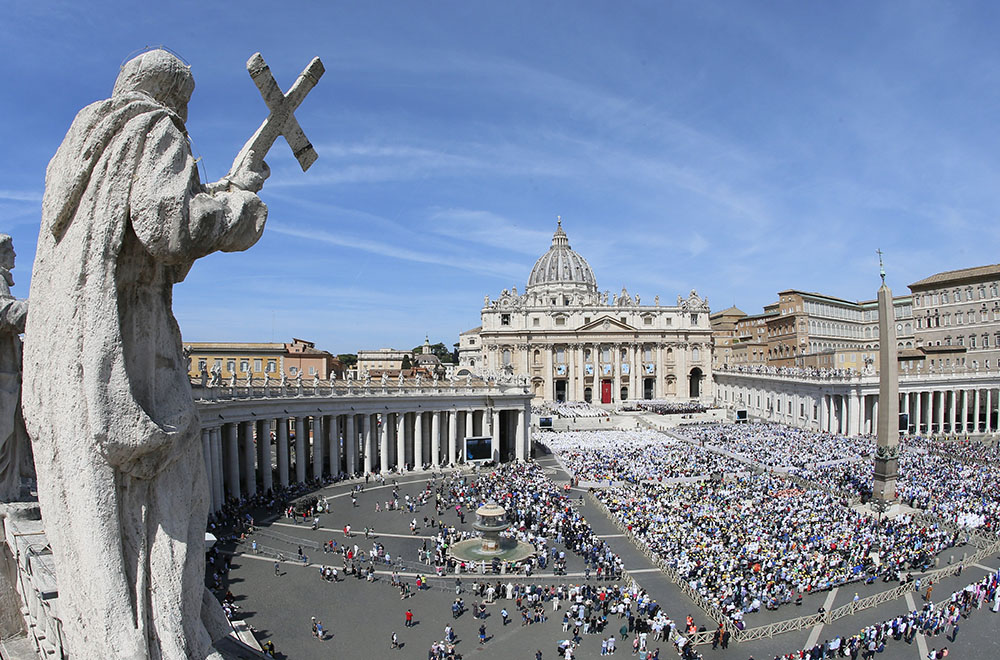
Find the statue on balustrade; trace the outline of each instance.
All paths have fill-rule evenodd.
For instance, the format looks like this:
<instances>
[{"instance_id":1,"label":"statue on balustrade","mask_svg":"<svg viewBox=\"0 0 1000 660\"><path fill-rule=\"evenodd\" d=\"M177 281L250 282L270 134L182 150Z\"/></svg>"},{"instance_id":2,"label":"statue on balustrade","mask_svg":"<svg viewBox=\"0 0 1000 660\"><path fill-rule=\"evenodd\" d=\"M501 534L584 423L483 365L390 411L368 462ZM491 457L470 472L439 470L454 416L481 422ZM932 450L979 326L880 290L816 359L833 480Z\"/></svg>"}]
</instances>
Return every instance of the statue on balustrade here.
<instances>
[{"instance_id":1,"label":"statue on balustrade","mask_svg":"<svg viewBox=\"0 0 1000 660\"><path fill-rule=\"evenodd\" d=\"M202 184L184 122L195 82L187 65L165 50L149 50L122 65L110 98L86 106L77 115L47 169L40 228L30 290L31 310L25 329L23 407L38 470L38 494L58 578L60 616L66 645L74 657L164 660L219 658L203 619L205 527L209 503L199 416L194 404L178 326L172 312L172 287L183 280L196 260L215 251L245 251L260 239L268 211L257 195L269 173L262 160L250 158L231 175L214 184Z\"/></svg>"},{"instance_id":2,"label":"statue on balustrade","mask_svg":"<svg viewBox=\"0 0 1000 660\"><path fill-rule=\"evenodd\" d=\"M9 291L14 282L10 271L14 268L16 254L13 248L11 235L0 234L0 502L11 502L21 499L21 477L34 477L34 467L21 409L21 387L22 343L20 334L24 331L28 308L28 301L15 299Z\"/></svg>"}]
</instances>

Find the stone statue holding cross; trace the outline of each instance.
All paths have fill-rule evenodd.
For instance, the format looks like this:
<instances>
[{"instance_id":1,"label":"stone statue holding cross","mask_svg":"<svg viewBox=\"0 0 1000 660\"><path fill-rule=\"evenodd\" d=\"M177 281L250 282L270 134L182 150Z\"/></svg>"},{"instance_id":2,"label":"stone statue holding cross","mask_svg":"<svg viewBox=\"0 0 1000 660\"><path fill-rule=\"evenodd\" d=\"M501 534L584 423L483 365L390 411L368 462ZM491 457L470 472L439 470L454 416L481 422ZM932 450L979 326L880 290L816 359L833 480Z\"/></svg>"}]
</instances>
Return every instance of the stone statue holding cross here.
<instances>
[{"instance_id":1,"label":"stone statue holding cross","mask_svg":"<svg viewBox=\"0 0 1000 660\"><path fill-rule=\"evenodd\" d=\"M278 135L285 135L305 170L316 157L291 113L323 72L316 59L286 96L281 93L259 55L251 59L253 77L272 112L219 183L202 184L184 125L194 82L188 65L164 50L150 50L122 65L111 97L81 109L47 169L40 230L30 292L33 307L25 328L23 410L35 453L39 499L57 571L60 616L67 648L77 657L180 660L221 656L212 648L217 629L202 621L212 602L204 600L204 534L209 502L198 415L194 406L179 330L172 313L172 287L183 280L195 261L215 251L243 251L253 246L263 233L268 210L257 194L269 174L264 157Z\"/></svg>"}]
</instances>

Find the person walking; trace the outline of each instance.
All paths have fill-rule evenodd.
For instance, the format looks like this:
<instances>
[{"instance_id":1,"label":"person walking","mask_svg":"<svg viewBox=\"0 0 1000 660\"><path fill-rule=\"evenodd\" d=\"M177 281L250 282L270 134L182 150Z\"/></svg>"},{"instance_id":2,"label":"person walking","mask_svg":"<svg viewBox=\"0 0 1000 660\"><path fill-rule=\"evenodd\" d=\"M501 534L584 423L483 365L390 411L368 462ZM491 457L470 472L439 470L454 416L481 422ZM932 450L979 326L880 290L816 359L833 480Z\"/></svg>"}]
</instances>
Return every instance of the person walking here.
<instances>
[{"instance_id":1,"label":"person walking","mask_svg":"<svg viewBox=\"0 0 1000 660\"><path fill-rule=\"evenodd\" d=\"M479 628L479 645L485 645L486 641L487 633L486 624L481 624Z\"/></svg>"},{"instance_id":2,"label":"person walking","mask_svg":"<svg viewBox=\"0 0 1000 660\"><path fill-rule=\"evenodd\" d=\"M508 624L509 620L509 614L506 608L502 608L500 613L502 618L503 625L504 627Z\"/></svg>"},{"instance_id":3,"label":"person walking","mask_svg":"<svg viewBox=\"0 0 1000 660\"><path fill-rule=\"evenodd\" d=\"M392 632L391 637L391 644L390 649L399 649L400 647L398 640L397 634L394 632Z\"/></svg>"},{"instance_id":4,"label":"person walking","mask_svg":"<svg viewBox=\"0 0 1000 660\"><path fill-rule=\"evenodd\" d=\"M412 627L413 615L411 608L406 610L405 615L405 627Z\"/></svg>"}]
</instances>

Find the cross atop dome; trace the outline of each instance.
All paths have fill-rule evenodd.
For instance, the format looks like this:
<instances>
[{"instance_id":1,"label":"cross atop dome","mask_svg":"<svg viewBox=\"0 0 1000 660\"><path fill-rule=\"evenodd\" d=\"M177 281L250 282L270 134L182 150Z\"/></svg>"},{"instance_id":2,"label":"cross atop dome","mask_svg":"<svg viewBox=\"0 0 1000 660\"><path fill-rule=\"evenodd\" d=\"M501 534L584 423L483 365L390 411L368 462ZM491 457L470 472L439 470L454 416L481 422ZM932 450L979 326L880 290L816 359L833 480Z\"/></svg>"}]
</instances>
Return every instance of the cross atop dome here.
<instances>
[{"instance_id":1,"label":"cross atop dome","mask_svg":"<svg viewBox=\"0 0 1000 660\"><path fill-rule=\"evenodd\" d=\"M568 236L567 236L561 225L561 216L557 214L557 229L553 237L552 248L561 247L569 248Z\"/></svg>"}]
</instances>

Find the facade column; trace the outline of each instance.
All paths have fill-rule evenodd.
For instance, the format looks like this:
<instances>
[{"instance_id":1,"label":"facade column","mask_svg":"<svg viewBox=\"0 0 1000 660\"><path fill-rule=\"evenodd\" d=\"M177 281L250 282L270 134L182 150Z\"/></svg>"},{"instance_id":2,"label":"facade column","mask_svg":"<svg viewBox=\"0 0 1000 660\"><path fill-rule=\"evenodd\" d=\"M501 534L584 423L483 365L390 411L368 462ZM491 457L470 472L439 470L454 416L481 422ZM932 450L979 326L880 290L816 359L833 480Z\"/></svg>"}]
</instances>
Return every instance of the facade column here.
<instances>
[{"instance_id":1,"label":"facade column","mask_svg":"<svg viewBox=\"0 0 1000 660\"><path fill-rule=\"evenodd\" d=\"M406 413L396 413L396 461L397 469L400 474L404 474L406 467Z\"/></svg>"},{"instance_id":2,"label":"facade column","mask_svg":"<svg viewBox=\"0 0 1000 660\"><path fill-rule=\"evenodd\" d=\"M202 439L203 460L205 464L205 471L208 489L209 512L213 512L217 509L216 504L214 482L214 465L212 461L211 438L211 434L209 429L203 428L201 433Z\"/></svg>"},{"instance_id":3,"label":"facade column","mask_svg":"<svg viewBox=\"0 0 1000 660\"><path fill-rule=\"evenodd\" d=\"M917 391L915 394L915 435L920 435L923 433L921 429L922 419L921 420L922 412L922 404L923 392Z\"/></svg>"},{"instance_id":4,"label":"facade column","mask_svg":"<svg viewBox=\"0 0 1000 660\"><path fill-rule=\"evenodd\" d=\"M288 434L288 419L284 417L276 419L277 453L277 463L279 482L282 487L287 487L289 484L289 457Z\"/></svg>"},{"instance_id":5,"label":"facade column","mask_svg":"<svg viewBox=\"0 0 1000 660\"><path fill-rule=\"evenodd\" d=\"M527 460L528 452L528 445L531 441L526 427L528 422L530 422L530 406L516 411L516 429L515 434L516 458L519 462L523 462Z\"/></svg>"},{"instance_id":6,"label":"facade column","mask_svg":"<svg viewBox=\"0 0 1000 660\"><path fill-rule=\"evenodd\" d=\"M581 343L576 344L577 358L577 365L579 381L577 396L577 400L581 402L585 401L586 373L585 364L585 345Z\"/></svg>"},{"instance_id":7,"label":"facade column","mask_svg":"<svg viewBox=\"0 0 1000 660\"><path fill-rule=\"evenodd\" d=\"M347 471L349 476L352 477L358 472L357 449L357 433L355 427L355 414L352 412L346 415L345 422L345 431L344 438L346 451Z\"/></svg>"},{"instance_id":8,"label":"facade column","mask_svg":"<svg viewBox=\"0 0 1000 660\"><path fill-rule=\"evenodd\" d=\"M424 453L423 430L424 420L422 411L414 413L414 453L413 464L415 470L422 470L424 465Z\"/></svg>"},{"instance_id":9,"label":"facade column","mask_svg":"<svg viewBox=\"0 0 1000 660\"><path fill-rule=\"evenodd\" d=\"M818 402L819 414L819 427L821 432L828 432L827 396L825 394L821 394Z\"/></svg>"},{"instance_id":10,"label":"facade column","mask_svg":"<svg viewBox=\"0 0 1000 660\"><path fill-rule=\"evenodd\" d=\"M379 452L380 468L380 472L384 474L389 472L389 413L383 413L381 427Z\"/></svg>"},{"instance_id":11,"label":"facade column","mask_svg":"<svg viewBox=\"0 0 1000 660\"><path fill-rule=\"evenodd\" d=\"M221 430L218 426L210 429L210 445L213 468L213 479L212 484L215 507L212 511L217 511L221 509L225 500L222 462Z\"/></svg>"},{"instance_id":12,"label":"facade column","mask_svg":"<svg viewBox=\"0 0 1000 660\"><path fill-rule=\"evenodd\" d=\"M431 417L431 466L435 469L440 466L440 425L442 412L432 412Z\"/></svg>"},{"instance_id":13,"label":"facade column","mask_svg":"<svg viewBox=\"0 0 1000 660\"><path fill-rule=\"evenodd\" d=\"M909 392L905 392L903 396L904 396L904 409L907 415L907 424L912 423L911 402L911 397ZM909 427L904 431L908 436L909 432Z\"/></svg>"},{"instance_id":14,"label":"facade column","mask_svg":"<svg viewBox=\"0 0 1000 660\"><path fill-rule=\"evenodd\" d=\"M611 399L612 403L616 403L620 401L621 380L620 365L621 367L620 344L611 344L612 372L612 395Z\"/></svg>"},{"instance_id":15,"label":"facade column","mask_svg":"<svg viewBox=\"0 0 1000 660\"><path fill-rule=\"evenodd\" d=\"M255 425L253 421L241 422L244 448L245 473L244 478L245 493L248 497L252 497L256 492L256 451L254 441L254 427Z\"/></svg>"},{"instance_id":16,"label":"facade column","mask_svg":"<svg viewBox=\"0 0 1000 660\"><path fill-rule=\"evenodd\" d=\"M306 467L308 459L306 450L307 446L306 442L307 430L307 421L305 417L300 416L295 419L295 428L296 482L303 483L306 481Z\"/></svg>"},{"instance_id":17,"label":"facade column","mask_svg":"<svg viewBox=\"0 0 1000 660\"><path fill-rule=\"evenodd\" d=\"M492 448L493 446L492 459L498 464L501 459L500 453L501 443L501 419L500 410L494 408L492 414L491 426Z\"/></svg>"},{"instance_id":18,"label":"facade column","mask_svg":"<svg viewBox=\"0 0 1000 660\"><path fill-rule=\"evenodd\" d=\"M878 397L873 397L871 420L870 421L869 433L873 435L877 433L878 412L879 402ZM897 427L898 425L898 419L897 421Z\"/></svg>"},{"instance_id":19,"label":"facade column","mask_svg":"<svg viewBox=\"0 0 1000 660\"><path fill-rule=\"evenodd\" d=\"M228 471L227 492L228 496L234 499L239 499L240 495L240 487L238 433L238 424L234 422L226 424L226 452Z\"/></svg>"},{"instance_id":20,"label":"facade column","mask_svg":"<svg viewBox=\"0 0 1000 660\"><path fill-rule=\"evenodd\" d=\"M475 410L469 410L465 412L465 430L464 434L461 438L471 437L475 435L474 426L474 422Z\"/></svg>"},{"instance_id":21,"label":"facade column","mask_svg":"<svg viewBox=\"0 0 1000 660\"><path fill-rule=\"evenodd\" d=\"M449 413L448 431L449 435L448 452L448 457L447 464L454 465L457 461L457 440L458 412L452 409Z\"/></svg>"},{"instance_id":22,"label":"facade column","mask_svg":"<svg viewBox=\"0 0 1000 660\"><path fill-rule=\"evenodd\" d=\"M272 460L270 426L270 420L258 420L256 423L256 431L258 464L261 480L261 490L265 493L273 489Z\"/></svg>"}]
</instances>

